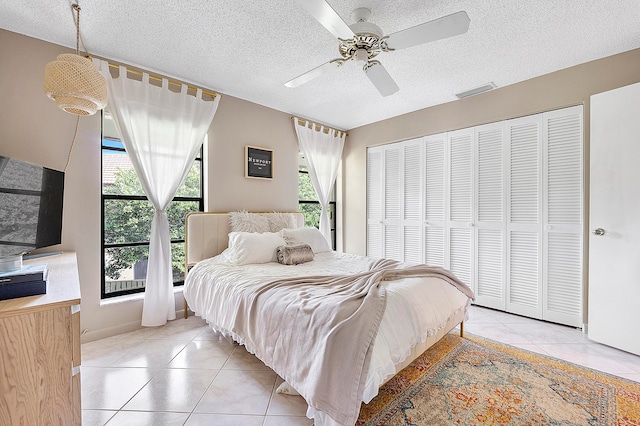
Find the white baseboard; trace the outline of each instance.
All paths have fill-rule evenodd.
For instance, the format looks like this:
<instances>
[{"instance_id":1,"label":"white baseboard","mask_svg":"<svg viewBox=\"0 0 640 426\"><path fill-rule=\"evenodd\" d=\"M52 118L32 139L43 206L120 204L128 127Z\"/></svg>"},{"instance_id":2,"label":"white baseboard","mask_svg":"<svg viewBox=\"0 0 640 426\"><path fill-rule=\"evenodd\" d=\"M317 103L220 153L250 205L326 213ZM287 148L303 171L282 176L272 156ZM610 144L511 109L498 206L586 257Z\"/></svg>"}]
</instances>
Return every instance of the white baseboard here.
<instances>
[{"instance_id":1,"label":"white baseboard","mask_svg":"<svg viewBox=\"0 0 640 426\"><path fill-rule=\"evenodd\" d=\"M143 329L147 327L141 327L140 319L136 321L130 322L111 327L102 328L98 330L82 332L81 337L81 343L86 343L105 338L114 336L125 333ZM184 319L184 310L176 310L176 320Z\"/></svg>"}]
</instances>

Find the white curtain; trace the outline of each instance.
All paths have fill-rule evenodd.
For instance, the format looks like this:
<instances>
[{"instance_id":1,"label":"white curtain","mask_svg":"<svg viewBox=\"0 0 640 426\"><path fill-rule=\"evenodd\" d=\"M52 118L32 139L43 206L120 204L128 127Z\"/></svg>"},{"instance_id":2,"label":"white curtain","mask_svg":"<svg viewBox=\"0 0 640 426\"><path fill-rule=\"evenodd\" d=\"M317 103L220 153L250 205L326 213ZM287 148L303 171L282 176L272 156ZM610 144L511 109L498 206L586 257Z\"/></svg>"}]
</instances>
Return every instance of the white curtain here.
<instances>
[{"instance_id":1,"label":"white curtain","mask_svg":"<svg viewBox=\"0 0 640 426\"><path fill-rule=\"evenodd\" d=\"M310 178L314 189L321 205L320 230L327 240L331 242L331 231L328 208L332 189L336 179L340 164L346 133L306 121L305 124L301 124L298 118L294 118L294 125L301 149L306 159Z\"/></svg>"},{"instance_id":2,"label":"white curtain","mask_svg":"<svg viewBox=\"0 0 640 426\"><path fill-rule=\"evenodd\" d=\"M145 192L155 209L151 230L145 294L142 318L142 326L159 326L176 317L173 286L170 236L166 209L188 173L203 142L217 108L220 96L211 101L203 101L201 89L197 89L196 96L187 94L188 87L183 84L179 93L169 90L167 80L162 78L161 87L149 83L149 74L143 73L141 81L128 78L126 68L121 65L118 77L112 78L108 62L94 59L108 83L109 101L108 107L122 138L123 143Z\"/></svg>"}]
</instances>

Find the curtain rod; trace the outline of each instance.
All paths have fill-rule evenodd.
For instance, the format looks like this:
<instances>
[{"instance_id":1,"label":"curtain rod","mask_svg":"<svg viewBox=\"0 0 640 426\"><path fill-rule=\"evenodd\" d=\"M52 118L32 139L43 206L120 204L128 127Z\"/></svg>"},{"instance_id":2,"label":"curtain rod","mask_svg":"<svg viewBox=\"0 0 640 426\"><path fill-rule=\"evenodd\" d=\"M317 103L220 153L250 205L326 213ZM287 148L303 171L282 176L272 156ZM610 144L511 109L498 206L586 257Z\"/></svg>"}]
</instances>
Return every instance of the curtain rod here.
<instances>
[{"instance_id":1,"label":"curtain rod","mask_svg":"<svg viewBox=\"0 0 640 426\"><path fill-rule=\"evenodd\" d=\"M345 131L337 129L334 128L323 124L318 123L302 118L294 116L292 116L290 117L292 121L296 119L297 118L300 124L304 125L308 123L314 125L314 127L327 128L325 129L332 130L338 133L344 133L346 137L349 134Z\"/></svg>"},{"instance_id":2,"label":"curtain rod","mask_svg":"<svg viewBox=\"0 0 640 426\"><path fill-rule=\"evenodd\" d=\"M167 77L168 84L180 87L185 84L187 85L187 89L192 90L196 90L199 88L185 83L183 83L171 80ZM128 73L130 73L142 76L144 72L135 69L131 69L129 66L123 65L126 69ZM219 94L205 89L200 88L202 91L202 93L211 96L214 100L216 96L223 96ZM148 72L146 73L149 74L149 78L160 82L164 79L162 77L158 77ZM115 64L105 59L109 67L119 69L120 65L119 64ZM89 54L88 58L90 61L93 57Z\"/></svg>"}]
</instances>

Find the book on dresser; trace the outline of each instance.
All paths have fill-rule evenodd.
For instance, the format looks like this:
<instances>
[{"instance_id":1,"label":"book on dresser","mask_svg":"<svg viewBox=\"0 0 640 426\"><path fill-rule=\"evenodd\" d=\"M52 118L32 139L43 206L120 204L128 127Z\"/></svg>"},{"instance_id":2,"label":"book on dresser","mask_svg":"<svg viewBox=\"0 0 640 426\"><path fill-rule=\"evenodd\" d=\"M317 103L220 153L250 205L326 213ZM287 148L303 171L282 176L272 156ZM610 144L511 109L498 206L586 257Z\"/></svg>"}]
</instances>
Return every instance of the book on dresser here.
<instances>
[{"instance_id":1,"label":"book on dresser","mask_svg":"<svg viewBox=\"0 0 640 426\"><path fill-rule=\"evenodd\" d=\"M0 273L0 300L29 296L42 294L46 294L46 287L48 276L48 270L46 264L31 264L24 266L18 270Z\"/></svg>"}]
</instances>

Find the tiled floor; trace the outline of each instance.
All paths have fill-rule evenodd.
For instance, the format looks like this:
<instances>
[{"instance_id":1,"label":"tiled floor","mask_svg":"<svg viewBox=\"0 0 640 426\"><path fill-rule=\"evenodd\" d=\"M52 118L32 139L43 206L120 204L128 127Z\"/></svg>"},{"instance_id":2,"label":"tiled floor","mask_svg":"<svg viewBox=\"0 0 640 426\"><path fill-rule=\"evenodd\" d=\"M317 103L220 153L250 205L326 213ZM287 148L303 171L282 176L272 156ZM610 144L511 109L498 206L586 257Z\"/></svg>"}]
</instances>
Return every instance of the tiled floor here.
<instances>
[{"instance_id":1,"label":"tiled floor","mask_svg":"<svg viewBox=\"0 0 640 426\"><path fill-rule=\"evenodd\" d=\"M274 392L281 380L275 373L239 346L227 341L215 333L197 316L173 321L160 328L142 330L88 343L82 345L82 394L83 424L87 426L98 425L231 425L262 426L309 425L313 422L305 417L306 405L301 397L284 396ZM465 325L465 331L526 349L566 360L640 382L640 357L589 341L580 330L542 322L478 307L471 307L471 319Z\"/></svg>"}]
</instances>

